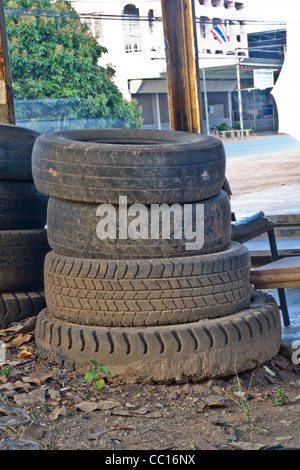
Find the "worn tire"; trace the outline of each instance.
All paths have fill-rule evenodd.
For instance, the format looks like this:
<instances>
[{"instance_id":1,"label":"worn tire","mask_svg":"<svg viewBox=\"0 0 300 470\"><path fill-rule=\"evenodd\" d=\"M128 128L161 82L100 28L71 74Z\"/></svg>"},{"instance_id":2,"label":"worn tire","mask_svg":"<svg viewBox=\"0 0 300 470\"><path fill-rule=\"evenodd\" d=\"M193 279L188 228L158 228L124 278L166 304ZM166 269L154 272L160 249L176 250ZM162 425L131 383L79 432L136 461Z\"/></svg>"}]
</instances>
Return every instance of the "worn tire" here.
<instances>
[{"instance_id":1,"label":"worn tire","mask_svg":"<svg viewBox=\"0 0 300 470\"><path fill-rule=\"evenodd\" d=\"M188 258L175 258L144 260L90 260L66 257L52 252L48 253L45 260L44 278L46 303L52 316L68 322L89 325L116 327L147 326L195 322L202 319L219 317L232 314L248 306L251 298L250 271L250 261L248 249L234 241L228 250L214 255L193 256Z\"/></svg>"},{"instance_id":2,"label":"worn tire","mask_svg":"<svg viewBox=\"0 0 300 470\"><path fill-rule=\"evenodd\" d=\"M37 229L41 229L45 227L47 218L47 212L48 196L40 193L35 187L33 182L13 181L0 181L0 230L16 230Z\"/></svg>"},{"instance_id":3,"label":"worn tire","mask_svg":"<svg viewBox=\"0 0 300 470\"><path fill-rule=\"evenodd\" d=\"M40 134L32 130L13 125L1 124L0 127L0 180L14 180L31 181L33 180L32 173L32 150L36 139Z\"/></svg>"},{"instance_id":4,"label":"worn tire","mask_svg":"<svg viewBox=\"0 0 300 470\"><path fill-rule=\"evenodd\" d=\"M18 322L26 318L38 315L46 306L44 292L39 290L37 291L28 291L6 292L0 293L0 328L6 328L13 322Z\"/></svg>"},{"instance_id":5,"label":"worn tire","mask_svg":"<svg viewBox=\"0 0 300 470\"><path fill-rule=\"evenodd\" d=\"M38 316L36 325L35 342L40 354L53 358L68 369L87 367L91 360L108 365L114 381L129 383L166 383L192 381L225 376L251 369L273 358L279 352L281 336L280 314L275 300L266 294L255 293L251 307L228 317L187 324L141 328L112 328L90 327L64 322L53 318L46 308Z\"/></svg>"},{"instance_id":6,"label":"worn tire","mask_svg":"<svg viewBox=\"0 0 300 470\"><path fill-rule=\"evenodd\" d=\"M32 230L12 231L0 230L0 287L2 292L42 288L43 284L43 276L44 260L46 255L50 249L47 239L47 233L45 229L39 230Z\"/></svg>"},{"instance_id":7,"label":"worn tire","mask_svg":"<svg viewBox=\"0 0 300 470\"><path fill-rule=\"evenodd\" d=\"M84 130L58 132L40 136L36 141L33 150L33 175L36 186L42 193L62 199L98 204L103 203L119 204L119 196L127 196L128 204L183 203L208 199L219 193L222 188L225 176L225 153L222 141L202 134L174 131L158 131L134 129L90 129Z\"/></svg>"},{"instance_id":8,"label":"worn tire","mask_svg":"<svg viewBox=\"0 0 300 470\"><path fill-rule=\"evenodd\" d=\"M49 243L53 250L63 255L81 258L110 259L134 259L188 256L221 252L229 247L231 232L231 211L229 198L225 192L221 191L218 195L213 198L190 204L188 208L193 210L193 232L196 228L196 208L204 209L204 217L199 216L197 224L200 228L204 227L204 243L199 243L199 248L193 244L192 250L187 249L190 241L185 238L185 226L184 205L175 205L179 210L180 223L182 228L182 239L174 238L174 221L171 215L170 220L170 238L162 238L162 225L168 226L168 224L160 224L160 233L158 239L151 238L151 228L150 205L147 209L147 233L148 239L141 238L135 239L129 237L120 240L119 233L119 207L115 206L111 208L116 213L117 229L117 239L99 239L95 230L101 218L96 215L97 205L73 202L50 197L48 205L47 225ZM128 217L128 225L133 218Z\"/></svg>"}]
</instances>

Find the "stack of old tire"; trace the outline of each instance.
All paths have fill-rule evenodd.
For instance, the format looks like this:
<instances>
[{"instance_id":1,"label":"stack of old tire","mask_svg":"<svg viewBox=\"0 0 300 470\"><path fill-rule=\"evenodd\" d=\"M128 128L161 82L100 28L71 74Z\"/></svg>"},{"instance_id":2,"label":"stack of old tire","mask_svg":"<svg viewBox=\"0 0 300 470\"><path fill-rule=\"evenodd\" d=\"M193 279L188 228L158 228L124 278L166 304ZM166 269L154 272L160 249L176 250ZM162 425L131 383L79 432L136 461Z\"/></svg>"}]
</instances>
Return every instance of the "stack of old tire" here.
<instances>
[{"instance_id":1,"label":"stack of old tire","mask_svg":"<svg viewBox=\"0 0 300 470\"><path fill-rule=\"evenodd\" d=\"M45 255L50 249L45 228L46 222L48 197L37 190L33 182L31 166L32 149L38 133L18 126L1 124L0 129L0 327L6 327L14 321L18 321L38 314L45 305L45 299L43 289L43 268Z\"/></svg>"},{"instance_id":2,"label":"stack of old tire","mask_svg":"<svg viewBox=\"0 0 300 470\"><path fill-rule=\"evenodd\" d=\"M68 368L82 368L93 359L108 366L114 378L123 382L168 383L222 376L253 367L273 357L278 352L280 344L280 323L278 307L271 296L251 292L250 277L250 260L248 250L239 243L231 242L231 211L229 198L222 188L225 176L225 155L223 145L218 139L186 132L110 129L67 131L39 136L33 148L33 176L37 188L49 196L47 223L49 244L53 250L46 255L44 274L46 307L38 316L36 328L36 345L41 354L50 356ZM183 214L186 206L193 212L193 230L196 234L195 216L200 205L204 210L204 242L187 251L187 243L191 241L191 222L182 222L181 238L176 235L175 215L170 230L170 237L162 236L164 227L161 223L159 236L152 233L149 223L148 238L136 214L150 213L153 207L166 207ZM99 237L98 226L101 216L107 216L107 236ZM116 222L116 232L108 230L109 221ZM121 212L128 208L126 223ZM136 224L130 236L130 223Z\"/></svg>"}]
</instances>

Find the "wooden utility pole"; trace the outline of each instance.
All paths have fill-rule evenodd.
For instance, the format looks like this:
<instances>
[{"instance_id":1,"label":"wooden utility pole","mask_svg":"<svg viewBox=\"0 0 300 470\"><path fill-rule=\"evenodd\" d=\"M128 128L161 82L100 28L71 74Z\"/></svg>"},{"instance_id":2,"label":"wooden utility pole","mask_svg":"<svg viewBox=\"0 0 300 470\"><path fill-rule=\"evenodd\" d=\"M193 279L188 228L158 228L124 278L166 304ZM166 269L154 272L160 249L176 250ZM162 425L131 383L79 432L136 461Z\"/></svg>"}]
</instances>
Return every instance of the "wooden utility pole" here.
<instances>
[{"instance_id":1,"label":"wooden utility pole","mask_svg":"<svg viewBox=\"0 0 300 470\"><path fill-rule=\"evenodd\" d=\"M169 108L171 129L199 133L201 132L200 92L199 87L198 64L198 58L196 52L196 34L194 20L194 5L193 0L161 0L164 33L166 53Z\"/></svg>"},{"instance_id":2,"label":"wooden utility pole","mask_svg":"<svg viewBox=\"0 0 300 470\"><path fill-rule=\"evenodd\" d=\"M0 123L9 124L15 124L15 116L13 99L12 86L9 58L5 19L4 7L3 0L0 0Z\"/></svg>"}]
</instances>

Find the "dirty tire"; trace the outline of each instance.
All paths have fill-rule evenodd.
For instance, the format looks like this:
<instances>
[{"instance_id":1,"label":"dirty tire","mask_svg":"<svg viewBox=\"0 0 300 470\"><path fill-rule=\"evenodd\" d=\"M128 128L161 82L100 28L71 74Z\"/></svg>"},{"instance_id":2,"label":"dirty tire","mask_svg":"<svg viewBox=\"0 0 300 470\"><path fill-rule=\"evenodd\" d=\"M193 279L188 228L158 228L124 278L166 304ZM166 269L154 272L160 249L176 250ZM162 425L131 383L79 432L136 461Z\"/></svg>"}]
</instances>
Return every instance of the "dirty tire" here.
<instances>
[{"instance_id":1,"label":"dirty tire","mask_svg":"<svg viewBox=\"0 0 300 470\"><path fill-rule=\"evenodd\" d=\"M47 233L45 229L39 230L30 230L12 231L0 230L0 286L1 292L10 291L33 289L39 288L43 286L43 276L44 260L46 255L50 249L47 239Z\"/></svg>"},{"instance_id":2,"label":"dirty tire","mask_svg":"<svg viewBox=\"0 0 300 470\"><path fill-rule=\"evenodd\" d=\"M151 210L149 205L146 211L145 218L146 234L141 238L126 237L126 239L120 239L119 220L122 209L116 206L112 207L115 215L117 224L116 239L100 239L96 231L97 227L101 220L105 220L103 212L101 217L95 214L99 205L72 202L51 197L49 198L47 219L48 237L49 243L53 250L64 255L82 258L109 259L133 259L187 256L220 252L228 248L231 235L231 213L230 200L225 192L221 191L217 196L197 203L189 204L188 210L192 208L193 214L192 234L185 238L186 234L186 205L176 204L177 216L180 222L181 232L181 239L174 230L174 220L167 207L166 218L166 223L152 223ZM156 240L151 236L152 225L159 227L159 236ZM126 217L126 222L129 228L132 220L139 216L137 212L133 217ZM198 246L194 243L196 228L199 235L197 234ZM170 232L165 234L161 231L170 226ZM199 213L204 210L204 217ZM192 249L187 249L190 242ZM168 215L171 222L168 226Z\"/></svg>"},{"instance_id":3,"label":"dirty tire","mask_svg":"<svg viewBox=\"0 0 300 470\"><path fill-rule=\"evenodd\" d=\"M26 318L38 315L46 306L46 304L43 290L38 290L36 291L28 291L6 292L0 293L0 328L6 328L13 322L18 322Z\"/></svg>"},{"instance_id":4,"label":"dirty tire","mask_svg":"<svg viewBox=\"0 0 300 470\"><path fill-rule=\"evenodd\" d=\"M35 187L33 182L13 181L0 181L0 230L10 230L41 229L46 226L47 212L48 196L40 193Z\"/></svg>"},{"instance_id":5,"label":"dirty tire","mask_svg":"<svg viewBox=\"0 0 300 470\"><path fill-rule=\"evenodd\" d=\"M188 258L175 258L144 260L92 260L67 257L59 255L52 251L46 255L44 275L46 304L52 316L72 323L111 327L151 326L194 322L206 318L213 318L229 315L249 306L251 297L250 272L250 262L248 249L234 241L228 250L214 255L193 256Z\"/></svg>"},{"instance_id":6,"label":"dirty tire","mask_svg":"<svg viewBox=\"0 0 300 470\"><path fill-rule=\"evenodd\" d=\"M254 301L251 307L228 317L180 325L139 328L105 328L76 325L54 319L46 308L38 316L36 326L36 345L40 353L54 359L68 369L87 367L91 359L108 365L114 381L129 383L166 383L192 381L225 376L251 369L273 358L279 352L281 336L280 314L275 300L267 294L255 293Z\"/></svg>"},{"instance_id":7,"label":"dirty tire","mask_svg":"<svg viewBox=\"0 0 300 470\"><path fill-rule=\"evenodd\" d=\"M135 129L89 129L51 133L41 136L36 140L33 150L33 175L36 186L42 193L62 199L98 204L103 203L119 204L119 196L127 196L128 204L179 203L198 201L210 198L218 194L222 188L225 176L225 152L222 142L215 138L201 134L175 131L159 131Z\"/></svg>"},{"instance_id":8,"label":"dirty tire","mask_svg":"<svg viewBox=\"0 0 300 470\"><path fill-rule=\"evenodd\" d=\"M14 180L31 181L33 180L32 173L32 150L36 139L40 134L32 130L13 125L1 124L0 127L0 180Z\"/></svg>"}]
</instances>

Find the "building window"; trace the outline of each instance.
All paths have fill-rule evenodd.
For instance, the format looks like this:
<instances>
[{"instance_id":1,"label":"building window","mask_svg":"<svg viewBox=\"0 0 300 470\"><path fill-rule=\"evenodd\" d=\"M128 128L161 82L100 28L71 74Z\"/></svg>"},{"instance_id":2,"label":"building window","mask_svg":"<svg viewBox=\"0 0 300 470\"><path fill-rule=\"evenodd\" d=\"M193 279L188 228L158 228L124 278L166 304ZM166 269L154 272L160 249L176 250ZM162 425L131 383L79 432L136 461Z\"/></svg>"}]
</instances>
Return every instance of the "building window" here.
<instances>
[{"instance_id":1,"label":"building window","mask_svg":"<svg viewBox=\"0 0 300 470\"><path fill-rule=\"evenodd\" d=\"M220 0L212 0L212 6L215 7L221 7L222 5L222 1Z\"/></svg>"},{"instance_id":2,"label":"building window","mask_svg":"<svg viewBox=\"0 0 300 470\"><path fill-rule=\"evenodd\" d=\"M241 2L235 2L235 6L236 10L240 10L244 9L244 4Z\"/></svg>"},{"instance_id":3,"label":"building window","mask_svg":"<svg viewBox=\"0 0 300 470\"><path fill-rule=\"evenodd\" d=\"M84 18L83 17L82 22L88 26L89 30L91 33L92 35L93 33L93 28L92 19L90 18Z\"/></svg>"},{"instance_id":4,"label":"building window","mask_svg":"<svg viewBox=\"0 0 300 470\"><path fill-rule=\"evenodd\" d=\"M206 38L208 33L211 31L212 27L212 26L208 17L202 16L200 18L200 37L204 39Z\"/></svg>"},{"instance_id":5,"label":"building window","mask_svg":"<svg viewBox=\"0 0 300 470\"><path fill-rule=\"evenodd\" d=\"M102 20L100 19L94 19L94 35L96 39L102 38L103 36L103 29Z\"/></svg>"},{"instance_id":6,"label":"building window","mask_svg":"<svg viewBox=\"0 0 300 470\"><path fill-rule=\"evenodd\" d=\"M139 11L134 4L127 4L124 8L123 15L124 13L123 27L124 31L125 51L127 53L137 52L141 51L141 39L140 32L139 15Z\"/></svg>"},{"instance_id":7,"label":"building window","mask_svg":"<svg viewBox=\"0 0 300 470\"><path fill-rule=\"evenodd\" d=\"M152 34L154 31L154 19L155 21L154 14L154 10L152 9L151 8L148 12L149 29Z\"/></svg>"},{"instance_id":8,"label":"building window","mask_svg":"<svg viewBox=\"0 0 300 470\"><path fill-rule=\"evenodd\" d=\"M235 8L234 1L230 0L225 0L224 3L224 7L227 9L231 9Z\"/></svg>"},{"instance_id":9,"label":"building window","mask_svg":"<svg viewBox=\"0 0 300 470\"><path fill-rule=\"evenodd\" d=\"M86 18L82 20L88 27L91 33L95 38L96 39L102 38L103 36L103 29L102 20L97 18L97 19L90 18Z\"/></svg>"},{"instance_id":10,"label":"building window","mask_svg":"<svg viewBox=\"0 0 300 470\"><path fill-rule=\"evenodd\" d=\"M223 20L220 18L213 18L212 21L212 25L211 30L220 24L223 24ZM217 38L215 37L214 38L217 42Z\"/></svg>"}]
</instances>

